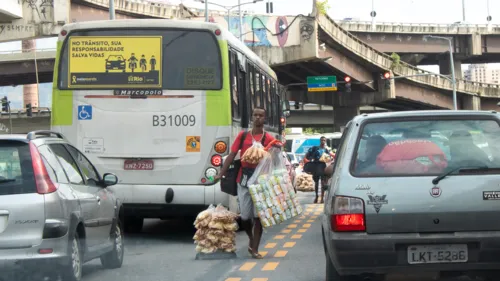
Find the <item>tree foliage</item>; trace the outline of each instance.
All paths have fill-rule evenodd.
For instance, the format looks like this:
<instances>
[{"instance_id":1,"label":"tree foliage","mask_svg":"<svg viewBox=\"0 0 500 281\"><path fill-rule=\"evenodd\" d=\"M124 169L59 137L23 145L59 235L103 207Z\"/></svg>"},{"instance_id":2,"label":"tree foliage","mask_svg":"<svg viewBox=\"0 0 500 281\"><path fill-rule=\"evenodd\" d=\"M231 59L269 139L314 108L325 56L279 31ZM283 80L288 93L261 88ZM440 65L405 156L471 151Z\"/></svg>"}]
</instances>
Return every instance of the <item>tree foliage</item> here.
<instances>
[{"instance_id":1,"label":"tree foliage","mask_svg":"<svg viewBox=\"0 0 500 281\"><path fill-rule=\"evenodd\" d=\"M316 2L316 6L319 14L322 15L328 14L327 13L330 8L329 1L330 0L317 0Z\"/></svg>"},{"instance_id":2,"label":"tree foliage","mask_svg":"<svg viewBox=\"0 0 500 281\"><path fill-rule=\"evenodd\" d=\"M319 134L330 133L334 130L331 128L303 128L303 134L310 135L315 134Z\"/></svg>"}]
</instances>

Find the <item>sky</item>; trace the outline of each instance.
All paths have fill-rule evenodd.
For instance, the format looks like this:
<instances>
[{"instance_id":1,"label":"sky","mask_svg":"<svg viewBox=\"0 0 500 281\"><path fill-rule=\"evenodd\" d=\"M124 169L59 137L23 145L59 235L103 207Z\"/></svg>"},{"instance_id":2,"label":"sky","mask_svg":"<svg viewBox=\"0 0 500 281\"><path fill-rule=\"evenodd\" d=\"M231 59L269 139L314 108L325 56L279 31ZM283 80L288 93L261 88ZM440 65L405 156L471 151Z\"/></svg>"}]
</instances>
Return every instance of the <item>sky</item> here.
<instances>
[{"instance_id":1,"label":"sky","mask_svg":"<svg viewBox=\"0 0 500 281\"><path fill-rule=\"evenodd\" d=\"M341 0L329 0L330 6L328 13L333 19L356 18L362 21L371 21L370 12L372 8L372 2L377 13L376 22L416 23L447 24L462 20L462 1L465 3L465 21L472 24L487 24L486 18L488 14L488 0ZM309 14L312 9L312 0L273 0L274 15L286 15ZM0 97L7 95L12 101L12 105L22 107L22 87L0 87ZM40 87L40 107L50 107L51 99L51 90L50 83ZM500 0L489 0L489 9L493 24L500 24ZM161 2L173 4L183 4L189 7L204 9L204 4L191 0L153 0L149 2ZM242 6L243 10L251 11L257 14L265 14L267 0ZM37 48L50 49L56 46L56 38L37 39ZM0 43L0 52L17 50L21 50L21 42L11 42L7 43ZM211 2L227 6L237 5L239 0L209 0ZM438 72L438 66L422 66L421 68L431 71ZM214 5L210 5L209 8L214 10L221 9ZM250 0L241 0L241 3L253 2ZM497 63L493 67L500 67ZM463 64L464 69L468 66Z\"/></svg>"}]
</instances>

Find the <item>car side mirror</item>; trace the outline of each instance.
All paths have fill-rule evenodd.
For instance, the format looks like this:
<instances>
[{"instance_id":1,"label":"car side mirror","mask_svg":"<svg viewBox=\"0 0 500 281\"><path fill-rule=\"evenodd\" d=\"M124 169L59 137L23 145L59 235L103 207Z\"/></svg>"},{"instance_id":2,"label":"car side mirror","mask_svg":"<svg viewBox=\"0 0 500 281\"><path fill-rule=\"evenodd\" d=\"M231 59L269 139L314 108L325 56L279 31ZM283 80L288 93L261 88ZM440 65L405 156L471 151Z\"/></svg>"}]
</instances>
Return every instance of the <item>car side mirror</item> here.
<instances>
[{"instance_id":1,"label":"car side mirror","mask_svg":"<svg viewBox=\"0 0 500 281\"><path fill-rule=\"evenodd\" d=\"M117 176L111 173L106 173L103 175L103 179L102 181L105 187L112 186L118 183L118 179Z\"/></svg>"}]
</instances>

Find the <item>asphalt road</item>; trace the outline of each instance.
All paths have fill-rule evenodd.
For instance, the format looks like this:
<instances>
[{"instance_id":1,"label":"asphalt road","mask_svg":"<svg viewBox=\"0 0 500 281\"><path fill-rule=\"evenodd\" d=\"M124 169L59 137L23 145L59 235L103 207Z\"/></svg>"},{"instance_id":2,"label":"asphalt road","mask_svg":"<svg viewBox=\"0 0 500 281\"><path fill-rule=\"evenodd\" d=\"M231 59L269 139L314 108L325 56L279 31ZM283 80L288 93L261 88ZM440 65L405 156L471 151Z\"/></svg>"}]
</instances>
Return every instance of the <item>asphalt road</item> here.
<instances>
[{"instance_id":1,"label":"asphalt road","mask_svg":"<svg viewBox=\"0 0 500 281\"><path fill-rule=\"evenodd\" d=\"M246 249L248 242L246 235L240 231L237 236L237 258L228 260L195 260L195 248L192 238L195 232L191 222L148 220L141 234L126 236L126 249L124 263L121 269L106 270L101 267L99 260L92 261L84 266L83 281L226 281L325 281L325 260L322 243L319 216L323 206L319 204L310 204L313 200L313 193L299 193L299 197L304 207L305 212L300 216L281 225L271 228L264 233L260 251L265 258L261 260L251 259ZM451 279L454 281L467 279Z\"/></svg>"}]
</instances>

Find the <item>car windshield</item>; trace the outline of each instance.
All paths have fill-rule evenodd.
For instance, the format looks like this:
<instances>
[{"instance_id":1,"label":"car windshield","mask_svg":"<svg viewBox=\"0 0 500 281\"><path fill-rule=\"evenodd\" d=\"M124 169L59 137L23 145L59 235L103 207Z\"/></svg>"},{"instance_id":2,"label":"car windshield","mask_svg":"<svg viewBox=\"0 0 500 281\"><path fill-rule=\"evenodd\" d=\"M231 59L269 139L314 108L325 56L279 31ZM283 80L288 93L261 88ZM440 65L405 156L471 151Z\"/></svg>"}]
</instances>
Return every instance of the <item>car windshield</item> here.
<instances>
[{"instance_id":1,"label":"car windshield","mask_svg":"<svg viewBox=\"0 0 500 281\"><path fill-rule=\"evenodd\" d=\"M500 154L499 150L500 132L499 124L494 120L468 120L425 120L398 122L371 122L362 127L362 133L357 145L351 168L354 176L424 175L436 175L455 168L485 166L489 168L500 168Z\"/></svg>"}]
</instances>

